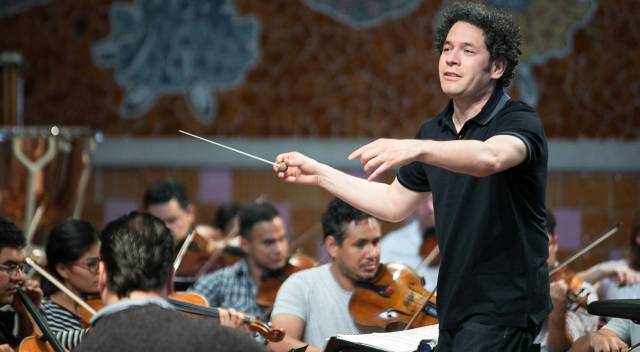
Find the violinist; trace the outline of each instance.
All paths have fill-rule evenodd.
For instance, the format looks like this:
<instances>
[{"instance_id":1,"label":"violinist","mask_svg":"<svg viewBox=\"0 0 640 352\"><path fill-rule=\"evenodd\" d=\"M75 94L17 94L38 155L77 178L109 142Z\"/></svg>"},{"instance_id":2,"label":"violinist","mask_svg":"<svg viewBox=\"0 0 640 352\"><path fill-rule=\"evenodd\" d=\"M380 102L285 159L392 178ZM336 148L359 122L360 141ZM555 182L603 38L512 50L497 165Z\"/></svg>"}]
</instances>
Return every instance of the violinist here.
<instances>
[{"instance_id":1,"label":"violinist","mask_svg":"<svg viewBox=\"0 0 640 352\"><path fill-rule=\"evenodd\" d=\"M158 181L148 187L143 196L143 206L145 211L162 220L171 231L176 247L176 255L189 234L193 231L202 240L199 246L195 242L190 245L177 270L175 282L180 289L185 288L192 283L202 267L206 265L213 255L219 254L217 248L208 249L209 244L224 237L223 233L210 226L196 224L196 208L190 201L185 187L181 182L171 179Z\"/></svg>"},{"instance_id":2,"label":"violinist","mask_svg":"<svg viewBox=\"0 0 640 352\"><path fill-rule=\"evenodd\" d=\"M154 216L162 220L170 230L176 244L177 245L183 241L195 225L196 215L196 210L194 205L190 201L185 186L181 183L175 180L170 179L158 181L150 186L144 193L143 202L144 210Z\"/></svg>"},{"instance_id":3,"label":"violinist","mask_svg":"<svg viewBox=\"0 0 640 352\"><path fill-rule=\"evenodd\" d=\"M47 261L47 270L67 288L85 301L98 294L98 266L100 258L99 250L100 244L97 231L92 224L81 220L69 219L53 228L47 240L45 249ZM81 307L71 298L43 277L41 283L45 296L41 306L41 310L51 329L62 346L70 350L79 344L87 330L85 329L89 322L82 319Z\"/></svg>"},{"instance_id":4,"label":"violinist","mask_svg":"<svg viewBox=\"0 0 640 352\"><path fill-rule=\"evenodd\" d=\"M173 306L166 301L166 289L172 266L173 250L173 240L169 230L160 220L148 214L134 212L121 217L106 225L101 235L101 241L98 286L101 298L105 305L92 319L93 326L76 350L80 352L89 351L96 352L105 351L212 351L217 352L264 351L264 347L242 332L222 326L210 320L187 316L174 310Z\"/></svg>"},{"instance_id":5,"label":"violinist","mask_svg":"<svg viewBox=\"0 0 640 352\"><path fill-rule=\"evenodd\" d=\"M634 299L640 297L640 224L636 224L631 230L629 238L629 246L626 258L611 260L597 264L586 270L579 273L580 278L593 284L596 288L601 299Z\"/></svg>"},{"instance_id":6,"label":"violinist","mask_svg":"<svg viewBox=\"0 0 640 352\"><path fill-rule=\"evenodd\" d=\"M369 215L336 198L330 202L327 210L322 216L322 225L324 236L324 243L331 258L330 263L291 275L284 283L278 292L271 319L272 324L285 329L286 337L282 342L268 345L275 351L283 352L309 344L307 351L320 351L329 337L339 334L356 334L364 332L351 318L348 307L350 299L358 281L367 281L376 275L379 265L381 229L378 221Z\"/></svg>"},{"instance_id":7,"label":"violinist","mask_svg":"<svg viewBox=\"0 0 640 352\"><path fill-rule=\"evenodd\" d=\"M542 351L566 351L572 344L576 340L589 332L597 329L599 318L588 313L585 307L569 300L570 295L577 295L575 301L579 301L585 298L587 303L597 300L597 294L593 286L583 281L578 287L572 288L568 283L572 280L565 274L557 277L553 276L550 285L550 294L553 304L553 308L536 338L536 342L540 343ZM549 239L549 253L548 264L551 269L559 264L557 256L558 248L558 236L555 232L556 222L555 217L552 212L547 209L546 214L546 229ZM572 290L577 292L570 292Z\"/></svg>"},{"instance_id":8,"label":"violinist","mask_svg":"<svg viewBox=\"0 0 640 352\"><path fill-rule=\"evenodd\" d=\"M206 297L211 306L220 306L233 309L263 318L266 312L256 303L256 292L263 277L271 271L281 269L286 265L289 249L285 225L276 208L268 203L257 203L245 206L239 214L239 233L241 237L241 247L246 254L245 259L239 261L233 265L201 277L190 290Z\"/></svg>"},{"instance_id":9,"label":"violinist","mask_svg":"<svg viewBox=\"0 0 640 352\"><path fill-rule=\"evenodd\" d=\"M439 260L434 260L426 266L421 265L425 258L421 255L420 250L425 242L432 242L435 246L429 247L429 252L437 247L437 241L435 234L435 224L432 194L430 192L424 201L420 203L415 212L415 217L411 222L404 226L383 236L381 243L381 250L380 257L382 263L399 263L404 264L417 271L425 280L425 288L432 292L435 290L438 276Z\"/></svg>"},{"instance_id":10,"label":"violinist","mask_svg":"<svg viewBox=\"0 0 640 352\"><path fill-rule=\"evenodd\" d=\"M17 329L18 335L14 335L14 312L2 312L0 319L0 352L12 351L22 339L33 333L33 328L25 308L16 296L17 289L21 287L37 307L39 306L43 295L38 283L33 280L27 280L25 274L25 268L23 248L25 247L25 237L15 224L0 217L0 307L11 306L17 315L18 325Z\"/></svg>"}]
</instances>

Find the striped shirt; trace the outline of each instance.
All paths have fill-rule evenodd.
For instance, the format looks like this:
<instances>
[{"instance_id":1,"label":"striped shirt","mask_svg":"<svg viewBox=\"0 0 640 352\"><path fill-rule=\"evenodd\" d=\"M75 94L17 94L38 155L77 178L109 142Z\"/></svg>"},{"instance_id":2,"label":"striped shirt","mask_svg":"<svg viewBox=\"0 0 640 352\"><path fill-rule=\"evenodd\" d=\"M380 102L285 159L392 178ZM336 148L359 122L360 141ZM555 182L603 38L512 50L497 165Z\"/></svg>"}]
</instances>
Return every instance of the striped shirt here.
<instances>
[{"instance_id":1,"label":"striped shirt","mask_svg":"<svg viewBox=\"0 0 640 352\"><path fill-rule=\"evenodd\" d=\"M66 348L71 350L79 344L86 333L88 331L82 327L80 318L62 306L54 302L49 297L43 298L40 309L53 333L60 343Z\"/></svg>"}]
</instances>

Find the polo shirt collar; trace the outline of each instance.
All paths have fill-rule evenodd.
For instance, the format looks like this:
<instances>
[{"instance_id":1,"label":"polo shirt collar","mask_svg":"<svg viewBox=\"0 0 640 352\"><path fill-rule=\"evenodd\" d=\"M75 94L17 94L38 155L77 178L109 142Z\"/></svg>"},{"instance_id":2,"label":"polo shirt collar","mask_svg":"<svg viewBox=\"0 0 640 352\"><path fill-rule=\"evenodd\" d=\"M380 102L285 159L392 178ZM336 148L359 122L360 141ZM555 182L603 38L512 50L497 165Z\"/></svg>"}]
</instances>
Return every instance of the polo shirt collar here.
<instances>
[{"instance_id":1,"label":"polo shirt collar","mask_svg":"<svg viewBox=\"0 0 640 352\"><path fill-rule=\"evenodd\" d=\"M478 114L467 122L472 122L483 126L489 123L502 108L510 98L504 91L503 88L495 88L489 100ZM453 131L456 131L452 120L453 110L453 100L450 100L446 107L442 112L438 114L439 124L447 127Z\"/></svg>"}]
</instances>

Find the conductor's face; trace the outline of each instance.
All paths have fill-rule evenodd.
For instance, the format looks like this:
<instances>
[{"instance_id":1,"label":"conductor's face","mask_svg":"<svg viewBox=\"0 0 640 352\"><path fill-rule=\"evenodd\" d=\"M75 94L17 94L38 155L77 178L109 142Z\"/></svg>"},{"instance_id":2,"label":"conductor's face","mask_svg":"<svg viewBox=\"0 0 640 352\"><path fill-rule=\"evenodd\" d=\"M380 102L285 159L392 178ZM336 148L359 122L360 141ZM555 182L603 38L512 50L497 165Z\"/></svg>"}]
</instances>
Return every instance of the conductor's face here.
<instances>
[{"instance_id":1,"label":"conductor's face","mask_svg":"<svg viewBox=\"0 0 640 352\"><path fill-rule=\"evenodd\" d=\"M490 62L490 54L485 44L484 32L476 26L466 22L456 22L449 31L442 50L439 61L439 75L442 91L452 98L475 98L492 88L494 84L493 80L500 78L505 68Z\"/></svg>"}]
</instances>

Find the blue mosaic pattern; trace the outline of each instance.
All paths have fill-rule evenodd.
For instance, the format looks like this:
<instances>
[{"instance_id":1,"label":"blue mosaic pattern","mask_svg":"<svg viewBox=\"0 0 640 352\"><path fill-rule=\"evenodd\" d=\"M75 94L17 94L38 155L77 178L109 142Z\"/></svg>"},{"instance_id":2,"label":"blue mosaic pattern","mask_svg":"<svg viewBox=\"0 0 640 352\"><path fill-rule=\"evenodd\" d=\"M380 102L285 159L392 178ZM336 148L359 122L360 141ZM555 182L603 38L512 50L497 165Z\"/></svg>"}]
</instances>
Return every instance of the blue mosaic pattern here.
<instances>
[{"instance_id":1,"label":"blue mosaic pattern","mask_svg":"<svg viewBox=\"0 0 640 352\"><path fill-rule=\"evenodd\" d=\"M218 110L213 90L230 89L243 81L246 71L255 64L258 57L258 42L259 24L253 16L238 17L231 0L138 0L131 4L116 3L111 6L109 14L112 30L108 37L94 46L93 51L94 62L101 67L114 67L116 82L126 90L119 112L125 117L136 117L148 111L158 97L167 94L184 94L194 115L203 123L211 125Z\"/></svg>"},{"instance_id":2,"label":"blue mosaic pattern","mask_svg":"<svg viewBox=\"0 0 640 352\"><path fill-rule=\"evenodd\" d=\"M400 17L414 10L420 2L420 0L305 0L305 4L314 10L328 15L339 21L354 27L371 27L379 24L389 19Z\"/></svg>"},{"instance_id":3,"label":"blue mosaic pattern","mask_svg":"<svg viewBox=\"0 0 640 352\"><path fill-rule=\"evenodd\" d=\"M16 15L26 11L36 6L47 4L50 0L0 0L0 18L4 17L8 17Z\"/></svg>"}]
</instances>

